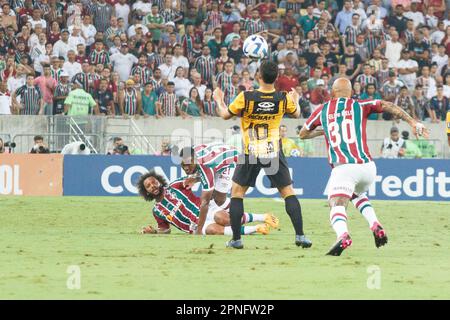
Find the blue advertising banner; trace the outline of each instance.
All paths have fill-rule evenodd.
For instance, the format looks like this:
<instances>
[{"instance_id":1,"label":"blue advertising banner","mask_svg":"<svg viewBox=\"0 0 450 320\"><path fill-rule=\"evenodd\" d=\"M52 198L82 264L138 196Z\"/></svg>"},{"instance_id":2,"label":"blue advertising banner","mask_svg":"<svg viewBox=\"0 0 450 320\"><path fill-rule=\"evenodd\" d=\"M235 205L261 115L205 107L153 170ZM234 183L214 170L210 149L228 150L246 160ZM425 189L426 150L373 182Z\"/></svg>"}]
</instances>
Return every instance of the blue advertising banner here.
<instances>
[{"instance_id":1,"label":"blue advertising banner","mask_svg":"<svg viewBox=\"0 0 450 320\"><path fill-rule=\"evenodd\" d=\"M67 196L132 196L138 194L135 185L140 175L146 172L150 169L154 169L165 176L170 181L185 175L180 166L172 162L171 157L151 156L115 156L93 155L88 156L68 155L64 157L63 193ZM397 160L379 159L375 161L377 166L377 179L368 192L372 199L421 200L448 201L450 197L450 161L433 159L427 160ZM325 189L331 169L325 158L289 158L288 161L294 183L294 187L297 195L303 198L325 198ZM278 197L277 189L270 189L270 181L261 173L257 180L256 186L250 190L248 196L253 197Z\"/></svg>"}]
</instances>

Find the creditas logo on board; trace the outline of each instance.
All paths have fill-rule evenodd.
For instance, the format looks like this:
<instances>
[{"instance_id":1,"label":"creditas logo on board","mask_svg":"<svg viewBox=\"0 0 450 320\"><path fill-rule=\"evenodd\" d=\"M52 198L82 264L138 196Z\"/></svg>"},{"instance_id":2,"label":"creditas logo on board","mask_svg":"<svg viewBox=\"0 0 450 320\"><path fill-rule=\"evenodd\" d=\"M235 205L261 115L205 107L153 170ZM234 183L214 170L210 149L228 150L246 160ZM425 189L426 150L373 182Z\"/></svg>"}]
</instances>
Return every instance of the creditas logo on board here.
<instances>
[{"instance_id":1,"label":"creditas logo on board","mask_svg":"<svg viewBox=\"0 0 450 320\"><path fill-rule=\"evenodd\" d=\"M397 176L391 175L383 177L381 176L377 176L374 185L373 183L368 192L369 196L376 196L377 187L380 186L382 193L388 197L396 198L403 195L414 198L423 197L431 197L439 196L443 198L450 198L450 191L447 185L450 184L450 177L447 177L446 172L441 171L436 173L434 168L429 167L425 169L417 169L415 175L407 177L403 180Z\"/></svg>"}]
</instances>

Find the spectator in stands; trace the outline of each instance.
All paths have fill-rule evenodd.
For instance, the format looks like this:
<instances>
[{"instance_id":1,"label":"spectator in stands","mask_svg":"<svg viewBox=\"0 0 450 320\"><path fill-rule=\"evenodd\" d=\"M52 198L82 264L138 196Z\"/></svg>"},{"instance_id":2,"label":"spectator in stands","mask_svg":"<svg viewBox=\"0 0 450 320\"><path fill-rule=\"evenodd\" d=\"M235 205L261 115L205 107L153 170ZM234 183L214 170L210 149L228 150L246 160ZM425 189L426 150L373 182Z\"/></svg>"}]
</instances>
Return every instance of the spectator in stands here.
<instances>
[{"instance_id":1,"label":"spectator in stands","mask_svg":"<svg viewBox=\"0 0 450 320\"><path fill-rule=\"evenodd\" d=\"M376 87L374 83L370 83L366 85L365 90L360 96L360 99L365 100L382 100L382 98L381 94L377 91L376 92ZM379 118L379 114L373 113L367 118L370 120L376 120Z\"/></svg>"},{"instance_id":2,"label":"spectator in stands","mask_svg":"<svg viewBox=\"0 0 450 320\"><path fill-rule=\"evenodd\" d=\"M94 93L93 97L97 104L99 109L99 114L104 115L112 116L115 115L114 101L114 97L113 93L108 87L109 83L107 79L103 78L101 78L99 84L99 88Z\"/></svg>"},{"instance_id":3,"label":"spectator in stands","mask_svg":"<svg viewBox=\"0 0 450 320\"><path fill-rule=\"evenodd\" d=\"M44 142L44 140L43 136L39 135L37 135L33 138L34 142L34 145L30 151L31 154L46 154L50 153L50 151L48 147Z\"/></svg>"},{"instance_id":4,"label":"spectator in stands","mask_svg":"<svg viewBox=\"0 0 450 320\"><path fill-rule=\"evenodd\" d=\"M213 98L213 92L211 88L207 88L205 91L204 96L204 98L202 102L203 108L203 114L207 116L217 116L216 109L216 103Z\"/></svg>"},{"instance_id":5,"label":"spectator in stands","mask_svg":"<svg viewBox=\"0 0 450 320\"><path fill-rule=\"evenodd\" d=\"M125 83L125 88L119 91L118 96L118 100L119 106L121 113L124 117L133 116L138 117L142 112L142 100L140 90L135 89L135 82L129 78Z\"/></svg>"},{"instance_id":6,"label":"spectator in stands","mask_svg":"<svg viewBox=\"0 0 450 320\"><path fill-rule=\"evenodd\" d=\"M390 131L390 137L385 138L381 147L381 154L383 158L389 158L393 159L397 158L402 157L405 155L405 142L400 136L399 131L397 127L392 127Z\"/></svg>"},{"instance_id":7,"label":"spectator in stands","mask_svg":"<svg viewBox=\"0 0 450 320\"><path fill-rule=\"evenodd\" d=\"M86 116L92 114L99 114L98 104L95 101L92 96L83 89L80 83L77 81L72 84L72 90L67 97L64 102L64 106L65 114L71 116Z\"/></svg>"},{"instance_id":8,"label":"spectator in stands","mask_svg":"<svg viewBox=\"0 0 450 320\"><path fill-rule=\"evenodd\" d=\"M400 107L411 116L411 117L416 118L415 111L415 107L412 99L406 86L403 86L400 91L400 93L396 98L394 102L394 104Z\"/></svg>"},{"instance_id":9,"label":"spectator in stands","mask_svg":"<svg viewBox=\"0 0 450 320\"><path fill-rule=\"evenodd\" d=\"M35 79L33 75L27 75L26 80L26 84L18 88L12 95L12 105L14 110L16 114L25 115L44 115L44 102L41 90L38 86L34 85L34 81ZM20 98L20 102L16 101L18 96Z\"/></svg>"},{"instance_id":10,"label":"spectator in stands","mask_svg":"<svg viewBox=\"0 0 450 320\"><path fill-rule=\"evenodd\" d=\"M156 105L159 112L159 116L163 117L167 116L168 117L175 117L180 115L185 117L185 113L180 109L180 105L175 93L174 92L175 88L175 84L169 81L166 86L166 91L160 95L159 99Z\"/></svg>"},{"instance_id":11,"label":"spectator in stands","mask_svg":"<svg viewBox=\"0 0 450 320\"><path fill-rule=\"evenodd\" d=\"M303 126L301 125L300 125L296 127L296 132L297 136L294 140L300 153L299 156L302 157L312 157L314 152L313 141L310 139L300 139L299 135L301 130Z\"/></svg>"},{"instance_id":12,"label":"spectator in stands","mask_svg":"<svg viewBox=\"0 0 450 320\"><path fill-rule=\"evenodd\" d=\"M410 52L408 49L404 49L401 54L401 58L396 65L397 71L399 75L399 79L403 81L403 83L407 86L408 90L412 92L415 86L416 78L416 74L419 69L418 63L414 60L410 58Z\"/></svg>"},{"instance_id":13,"label":"spectator in stands","mask_svg":"<svg viewBox=\"0 0 450 320\"><path fill-rule=\"evenodd\" d=\"M53 115L53 99L55 90L57 85L57 81L52 77L51 72L51 66L47 64L43 66L43 75L37 77L34 81L34 85L38 86L40 90L44 104L44 115Z\"/></svg>"},{"instance_id":14,"label":"spectator in stands","mask_svg":"<svg viewBox=\"0 0 450 320\"><path fill-rule=\"evenodd\" d=\"M424 121L428 122L431 121L431 112L430 108L429 101L424 95L423 93L423 89L422 85L418 84L417 84L415 88L414 93L412 97L412 101L414 106L416 119L420 121Z\"/></svg>"},{"instance_id":15,"label":"spectator in stands","mask_svg":"<svg viewBox=\"0 0 450 320\"><path fill-rule=\"evenodd\" d=\"M450 111L450 103L449 98L445 97L444 95L443 86L438 84L437 89L437 95L433 97L430 101L430 106L432 122L437 123L438 123L442 120L443 122L445 119L445 117L448 111Z\"/></svg>"},{"instance_id":16,"label":"spectator in stands","mask_svg":"<svg viewBox=\"0 0 450 320\"><path fill-rule=\"evenodd\" d=\"M287 137L287 129L286 125L280 125L279 129L280 133L281 142L282 148L283 153L285 157L290 157L292 156L297 157L301 154L294 140L290 138Z\"/></svg>"},{"instance_id":17,"label":"spectator in stands","mask_svg":"<svg viewBox=\"0 0 450 320\"><path fill-rule=\"evenodd\" d=\"M54 92L53 103L53 115L57 115L64 114L64 102L71 90L72 85L68 82L69 76L69 75L66 71L62 71L59 76L59 82L56 87Z\"/></svg>"},{"instance_id":18,"label":"spectator in stands","mask_svg":"<svg viewBox=\"0 0 450 320\"><path fill-rule=\"evenodd\" d=\"M142 103L142 105L144 116L154 116L157 118L159 118L157 111L156 103L158 100L157 94L155 93L152 82L147 82L144 87L141 91Z\"/></svg>"},{"instance_id":19,"label":"spectator in stands","mask_svg":"<svg viewBox=\"0 0 450 320\"><path fill-rule=\"evenodd\" d=\"M192 87L189 92L189 97L183 100L181 104L181 111L185 113L186 115L196 117L204 117L203 110L202 102L199 95L198 90L194 87Z\"/></svg>"},{"instance_id":20,"label":"spectator in stands","mask_svg":"<svg viewBox=\"0 0 450 320\"><path fill-rule=\"evenodd\" d=\"M315 108L316 109L322 104L330 100L331 99L330 94L326 88L324 80L320 79L316 81L316 86L311 92L310 100L311 106L311 108L314 113Z\"/></svg>"},{"instance_id":21,"label":"spectator in stands","mask_svg":"<svg viewBox=\"0 0 450 320\"><path fill-rule=\"evenodd\" d=\"M7 86L5 82L0 82L0 115L8 115L12 113L11 107L12 107L10 94L7 89Z\"/></svg>"}]
</instances>

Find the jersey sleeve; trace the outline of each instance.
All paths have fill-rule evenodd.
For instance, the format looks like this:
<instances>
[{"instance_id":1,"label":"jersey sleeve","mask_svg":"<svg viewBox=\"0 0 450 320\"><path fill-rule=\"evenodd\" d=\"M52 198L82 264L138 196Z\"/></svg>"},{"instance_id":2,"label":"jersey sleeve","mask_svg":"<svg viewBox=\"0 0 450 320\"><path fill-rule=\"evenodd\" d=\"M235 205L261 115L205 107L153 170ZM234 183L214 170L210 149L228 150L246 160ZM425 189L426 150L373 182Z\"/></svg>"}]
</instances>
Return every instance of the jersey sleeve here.
<instances>
[{"instance_id":1,"label":"jersey sleeve","mask_svg":"<svg viewBox=\"0 0 450 320\"><path fill-rule=\"evenodd\" d=\"M158 227L158 229L165 230L170 229L170 225L154 208L153 213L153 215L157 223Z\"/></svg>"},{"instance_id":2,"label":"jersey sleeve","mask_svg":"<svg viewBox=\"0 0 450 320\"><path fill-rule=\"evenodd\" d=\"M201 174L200 176L202 187L202 191L210 191L214 189L214 170L204 165L199 165L199 170Z\"/></svg>"},{"instance_id":3,"label":"jersey sleeve","mask_svg":"<svg viewBox=\"0 0 450 320\"><path fill-rule=\"evenodd\" d=\"M236 116L238 116L245 107L245 101L244 92L241 92L228 107L228 111L232 114Z\"/></svg>"},{"instance_id":4,"label":"jersey sleeve","mask_svg":"<svg viewBox=\"0 0 450 320\"><path fill-rule=\"evenodd\" d=\"M292 100L291 96L287 94L286 97L286 104L287 102L286 109L286 113L288 114L292 114L296 112L297 110L297 106L293 100Z\"/></svg>"},{"instance_id":5,"label":"jersey sleeve","mask_svg":"<svg viewBox=\"0 0 450 320\"><path fill-rule=\"evenodd\" d=\"M311 115L307 120L304 125L304 127L308 130L313 130L317 127L321 125L321 115L323 107L323 105L320 105Z\"/></svg>"},{"instance_id":6,"label":"jersey sleeve","mask_svg":"<svg viewBox=\"0 0 450 320\"><path fill-rule=\"evenodd\" d=\"M382 100L374 99L376 100L360 100L359 103L360 105L367 114L368 115L372 113L382 113L383 111L382 104Z\"/></svg>"}]
</instances>

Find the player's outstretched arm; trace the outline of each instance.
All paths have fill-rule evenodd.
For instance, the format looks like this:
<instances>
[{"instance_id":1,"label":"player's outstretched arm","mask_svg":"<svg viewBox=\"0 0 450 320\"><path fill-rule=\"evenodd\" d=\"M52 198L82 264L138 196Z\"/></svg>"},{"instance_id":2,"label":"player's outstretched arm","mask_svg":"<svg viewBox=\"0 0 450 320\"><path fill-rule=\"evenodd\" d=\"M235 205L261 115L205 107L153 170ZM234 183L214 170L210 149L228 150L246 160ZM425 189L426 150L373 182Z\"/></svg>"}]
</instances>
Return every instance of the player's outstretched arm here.
<instances>
[{"instance_id":1,"label":"player's outstretched arm","mask_svg":"<svg viewBox=\"0 0 450 320\"><path fill-rule=\"evenodd\" d=\"M416 120L412 117L400 107L396 105L391 102L382 100L384 101L381 102L383 111L389 113L395 117L401 119L409 124L411 127L415 136L423 136L428 139L429 134L428 129L420 122Z\"/></svg>"},{"instance_id":2,"label":"player's outstretched arm","mask_svg":"<svg viewBox=\"0 0 450 320\"><path fill-rule=\"evenodd\" d=\"M287 94L288 98L288 103L287 110L289 110L293 107L295 111L286 113L289 117L294 118L299 118L300 116L301 110L299 104L299 96L298 92L294 89L293 89Z\"/></svg>"},{"instance_id":3,"label":"player's outstretched arm","mask_svg":"<svg viewBox=\"0 0 450 320\"><path fill-rule=\"evenodd\" d=\"M222 118L226 120L230 119L234 116L229 111L224 101L224 95L223 91L219 88L216 88L213 93L213 97L217 105L216 111L218 115Z\"/></svg>"},{"instance_id":4,"label":"player's outstretched arm","mask_svg":"<svg viewBox=\"0 0 450 320\"><path fill-rule=\"evenodd\" d=\"M317 128L313 130L308 130L304 125L299 133L300 140L301 139L303 140L308 139L312 139L316 137L324 135L324 131L323 129L319 129Z\"/></svg>"}]
</instances>

